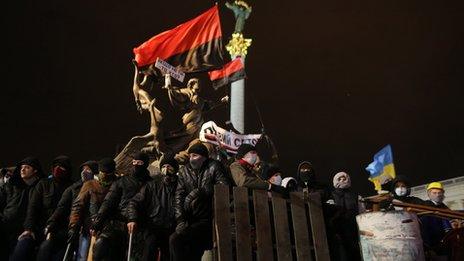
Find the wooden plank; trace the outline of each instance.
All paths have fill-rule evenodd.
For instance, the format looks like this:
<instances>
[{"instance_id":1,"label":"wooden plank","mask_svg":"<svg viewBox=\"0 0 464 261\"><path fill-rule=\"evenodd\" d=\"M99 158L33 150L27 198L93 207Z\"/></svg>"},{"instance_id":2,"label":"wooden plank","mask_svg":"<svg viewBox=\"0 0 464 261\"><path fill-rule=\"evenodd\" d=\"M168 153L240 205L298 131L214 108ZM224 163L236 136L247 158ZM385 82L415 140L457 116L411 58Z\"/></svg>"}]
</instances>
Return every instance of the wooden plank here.
<instances>
[{"instance_id":1,"label":"wooden plank","mask_svg":"<svg viewBox=\"0 0 464 261\"><path fill-rule=\"evenodd\" d=\"M273 206L274 222L277 250L277 257L279 261L289 261L293 260L292 254L289 225L288 221L287 206L286 200L279 195L273 194L272 201Z\"/></svg>"},{"instance_id":2,"label":"wooden plank","mask_svg":"<svg viewBox=\"0 0 464 261\"><path fill-rule=\"evenodd\" d=\"M315 252L316 261L330 261L329 248L326 233L324 218L322 209L322 205L320 193L311 193L309 196L308 209L311 227L313 243Z\"/></svg>"},{"instance_id":3,"label":"wooden plank","mask_svg":"<svg viewBox=\"0 0 464 261\"><path fill-rule=\"evenodd\" d=\"M266 191L262 190L253 190L254 209L257 239L257 261L270 261L274 260L273 253L273 247L271 229L270 217L268 201L268 195Z\"/></svg>"},{"instance_id":4,"label":"wooden plank","mask_svg":"<svg viewBox=\"0 0 464 261\"><path fill-rule=\"evenodd\" d=\"M233 187L234 209L235 220L236 236L236 260L241 261L252 261L252 256L251 233L249 206L248 197L248 189L245 187Z\"/></svg>"},{"instance_id":5,"label":"wooden plank","mask_svg":"<svg viewBox=\"0 0 464 261\"><path fill-rule=\"evenodd\" d=\"M222 185L215 185L214 190L214 200L215 222L215 229L217 241L218 251L218 261L232 261L232 251L231 234L230 219L229 196L229 187Z\"/></svg>"},{"instance_id":6,"label":"wooden plank","mask_svg":"<svg viewBox=\"0 0 464 261\"><path fill-rule=\"evenodd\" d=\"M313 259L310 252L310 244L308 230L308 223L306 219L306 215L305 204L303 198L303 193L299 192L294 193L290 193L292 217L294 233L297 258L297 260L305 261L309 260L312 261Z\"/></svg>"}]
</instances>

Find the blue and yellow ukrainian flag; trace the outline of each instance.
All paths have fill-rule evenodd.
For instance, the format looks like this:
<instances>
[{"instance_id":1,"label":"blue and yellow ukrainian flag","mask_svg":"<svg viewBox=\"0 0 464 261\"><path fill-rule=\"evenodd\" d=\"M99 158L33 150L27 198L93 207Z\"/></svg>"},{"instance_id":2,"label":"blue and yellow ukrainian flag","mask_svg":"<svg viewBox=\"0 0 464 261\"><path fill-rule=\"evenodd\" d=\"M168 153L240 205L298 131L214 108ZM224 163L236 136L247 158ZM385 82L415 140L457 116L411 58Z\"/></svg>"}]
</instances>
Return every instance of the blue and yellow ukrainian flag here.
<instances>
[{"instance_id":1,"label":"blue and yellow ukrainian flag","mask_svg":"<svg viewBox=\"0 0 464 261\"><path fill-rule=\"evenodd\" d=\"M385 184L390 180L396 177L393 160L392 150L390 145L387 145L377 153L374 156L374 161L367 166L366 170L370 172L369 180L374 183L376 191L381 191L381 185Z\"/></svg>"}]
</instances>

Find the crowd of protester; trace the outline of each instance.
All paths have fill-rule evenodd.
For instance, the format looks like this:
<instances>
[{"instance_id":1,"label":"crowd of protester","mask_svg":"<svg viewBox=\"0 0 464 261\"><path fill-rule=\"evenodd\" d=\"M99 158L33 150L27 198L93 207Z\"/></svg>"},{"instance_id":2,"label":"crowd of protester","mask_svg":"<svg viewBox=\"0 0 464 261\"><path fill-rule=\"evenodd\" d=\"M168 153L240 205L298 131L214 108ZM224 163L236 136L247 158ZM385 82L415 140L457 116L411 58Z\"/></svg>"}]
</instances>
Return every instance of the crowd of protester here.
<instances>
[{"instance_id":1,"label":"crowd of protester","mask_svg":"<svg viewBox=\"0 0 464 261\"><path fill-rule=\"evenodd\" d=\"M0 183L0 260L86 260L90 257L94 260L125 260L129 252L138 260L201 260L203 253L213 247L213 201L214 185L243 186L248 188L268 191L270 196L275 192L287 198L291 191L320 192L323 207L331 260L361 260L358 238L358 232L355 217L366 209L357 192L351 189L351 178L345 171L334 174L332 186L322 183L309 161L300 162L296 176L284 176L278 166L262 163L255 146L242 143L232 161L211 159L207 146L197 142L188 148L188 162L180 166L173 157L163 158L159 165L160 173L152 176L148 170L150 160L148 154L140 153L134 155L132 173L116 173L116 164L112 158L104 158L98 161L90 160L79 165L79 180L73 183L71 159L66 156L58 156L52 161L50 173L44 172L40 160L31 156L20 161L16 166L2 169ZM449 255L449 250L440 246L441 241L452 228L461 226L460 221L424 215L421 219L423 243L427 251L439 256ZM424 201L410 195L410 185L405 177L399 176L389 183L389 190L394 199L402 202L444 208L444 188L439 182L431 183L427 189L430 200ZM384 206L385 210L393 210L393 206ZM134 249L129 249L130 241Z\"/></svg>"}]
</instances>

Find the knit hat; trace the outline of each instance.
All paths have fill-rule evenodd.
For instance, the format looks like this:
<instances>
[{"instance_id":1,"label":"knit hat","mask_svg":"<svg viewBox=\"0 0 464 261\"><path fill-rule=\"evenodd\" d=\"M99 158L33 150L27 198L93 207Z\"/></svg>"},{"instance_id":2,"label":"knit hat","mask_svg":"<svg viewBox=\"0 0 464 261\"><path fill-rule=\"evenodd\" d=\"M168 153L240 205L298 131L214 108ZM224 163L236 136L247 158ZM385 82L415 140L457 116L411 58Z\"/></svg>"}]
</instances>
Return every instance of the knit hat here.
<instances>
[{"instance_id":1,"label":"knit hat","mask_svg":"<svg viewBox=\"0 0 464 261\"><path fill-rule=\"evenodd\" d=\"M343 172L338 172L333 178L333 184L334 188L348 188L351 186L351 182L350 177L347 173ZM341 177L345 177L346 179L345 183L338 180Z\"/></svg>"},{"instance_id":2,"label":"knit hat","mask_svg":"<svg viewBox=\"0 0 464 261\"><path fill-rule=\"evenodd\" d=\"M42 175L43 177L43 172L42 167L39 160L37 158L33 157L26 157L26 158L19 162L17 166L16 171L18 171L22 168L19 167L22 165L28 165L37 170L37 176L41 177Z\"/></svg>"},{"instance_id":3,"label":"knit hat","mask_svg":"<svg viewBox=\"0 0 464 261\"><path fill-rule=\"evenodd\" d=\"M238 149L237 151L236 158L239 159L243 158L245 155L246 154L251 151L256 151L256 147L250 144L244 143L242 143Z\"/></svg>"},{"instance_id":4,"label":"knit hat","mask_svg":"<svg viewBox=\"0 0 464 261\"><path fill-rule=\"evenodd\" d=\"M112 158L106 157L108 158L104 158L99 161L98 164L99 171L106 173L111 173L115 171L116 164L114 160Z\"/></svg>"},{"instance_id":5,"label":"knit hat","mask_svg":"<svg viewBox=\"0 0 464 261\"><path fill-rule=\"evenodd\" d=\"M206 147L206 146L201 143L194 143L188 150L189 155L191 153L193 153L198 154L207 158L209 157L209 153Z\"/></svg>"},{"instance_id":6,"label":"knit hat","mask_svg":"<svg viewBox=\"0 0 464 261\"><path fill-rule=\"evenodd\" d=\"M163 158L160 162L159 167L160 165L160 170L163 165L167 164L174 168L176 174L178 172L179 166L177 161L172 157L163 157Z\"/></svg>"},{"instance_id":7,"label":"knit hat","mask_svg":"<svg viewBox=\"0 0 464 261\"><path fill-rule=\"evenodd\" d=\"M81 164L79 168L79 172L82 172L82 170L84 166L88 166L91 170L93 174L98 174L98 162L97 162L93 160L88 160L90 161L87 161Z\"/></svg>"}]
</instances>

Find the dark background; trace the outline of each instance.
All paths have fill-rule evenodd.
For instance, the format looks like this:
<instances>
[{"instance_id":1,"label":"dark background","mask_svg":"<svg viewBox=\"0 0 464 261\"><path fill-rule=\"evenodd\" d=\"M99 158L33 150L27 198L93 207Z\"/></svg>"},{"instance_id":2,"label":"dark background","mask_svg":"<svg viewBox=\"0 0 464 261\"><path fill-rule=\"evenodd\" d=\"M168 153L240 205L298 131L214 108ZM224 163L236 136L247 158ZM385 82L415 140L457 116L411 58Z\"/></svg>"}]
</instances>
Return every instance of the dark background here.
<instances>
[{"instance_id":1,"label":"dark background","mask_svg":"<svg viewBox=\"0 0 464 261\"><path fill-rule=\"evenodd\" d=\"M247 109L246 126L249 133L259 132L260 126L251 96L255 96L267 130L276 144L285 173L293 175L300 160L311 160L326 183L340 169L351 174L355 188L364 194L373 193L373 188L364 169L377 151L387 144L392 145L397 173L407 175L414 185L462 175L464 170L463 104L464 66L464 9L461 1L344 1L308 0L304 1L252 1L253 12L245 25L245 36L254 38L247 59ZM212 6L213 1L184 0L180 1L46 1L11 1L2 8L2 48L0 103L1 134L0 139L0 166L10 165L28 155L37 155L47 167L51 159L60 153L72 156L75 166L87 159L111 156L134 135L147 133L149 121L147 114L140 116L136 110L131 90L133 69L131 65L132 49L150 37L190 19ZM235 24L232 12L219 1L225 45ZM221 108L206 116L222 125L228 117L228 108ZM222 96L227 90L213 92L208 81L202 80L206 97L213 99Z\"/></svg>"}]
</instances>

